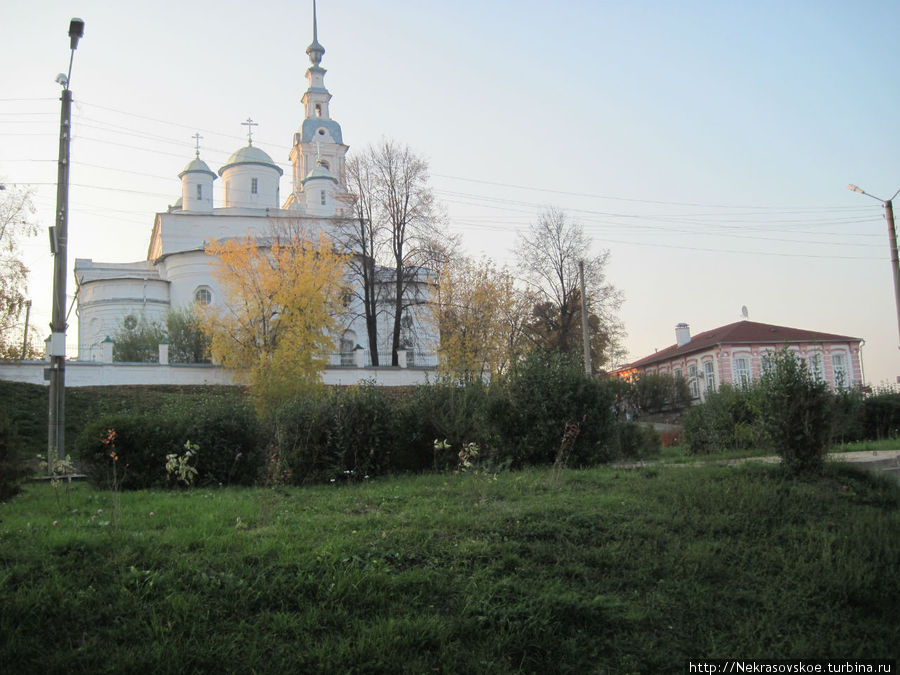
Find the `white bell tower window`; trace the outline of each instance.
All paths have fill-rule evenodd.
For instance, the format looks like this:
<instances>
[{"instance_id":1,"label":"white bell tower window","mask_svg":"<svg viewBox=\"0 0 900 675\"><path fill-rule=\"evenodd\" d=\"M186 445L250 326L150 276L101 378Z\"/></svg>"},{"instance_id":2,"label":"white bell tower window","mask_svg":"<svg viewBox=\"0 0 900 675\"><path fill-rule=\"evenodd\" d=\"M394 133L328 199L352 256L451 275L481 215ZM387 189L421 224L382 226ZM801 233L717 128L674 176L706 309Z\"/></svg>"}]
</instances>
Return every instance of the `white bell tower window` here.
<instances>
[{"instance_id":1,"label":"white bell tower window","mask_svg":"<svg viewBox=\"0 0 900 675\"><path fill-rule=\"evenodd\" d=\"M258 194L258 179L256 178L252 178L251 181L251 194Z\"/></svg>"},{"instance_id":2,"label":"white bell tower window","mask_svg":"<svg viewBox=\"0 0 900 675\"><path fill-rule=\"evenodd\" d=\"M320 202L322 206L326 205L326 194L325 190L321 190L320 193Z\"/></svg>"},{"instance_id":3,"label":"white bell tower window","mask_svg":"<svg viewBox=\"0 0 900 675\"><path fill-rule=\"evenodd\" d=\"M199 200L203 199L202 194L202 185L197 183L196 188L196 198Z\"/></svg>"},{"instance_id":4,"label":"white bell tower window","mask_svg":"<svg viewBox=\"0 0 900 675\"><path fill-rule=\"evenodd\" d=\"M322 111L321 104L315 104L315 116L317 117L321 117L322 115Z\"/></svg>"}]
</instances>

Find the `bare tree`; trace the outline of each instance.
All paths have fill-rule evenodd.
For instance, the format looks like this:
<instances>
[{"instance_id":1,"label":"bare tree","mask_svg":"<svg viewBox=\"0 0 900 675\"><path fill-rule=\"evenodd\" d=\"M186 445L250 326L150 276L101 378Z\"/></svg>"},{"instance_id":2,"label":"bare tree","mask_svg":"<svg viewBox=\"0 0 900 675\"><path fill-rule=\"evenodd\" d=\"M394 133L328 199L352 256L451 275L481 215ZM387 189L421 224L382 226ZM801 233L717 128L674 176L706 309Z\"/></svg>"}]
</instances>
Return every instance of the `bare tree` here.
<instances>
[{"instance_id":1,"label":"bare tree","mask_svg":"<svg viewBox=\"0 0 900 675\"><path fill-rule=\"evenodd\" d=\"M392 317L391 343L392 365L398 365L397 351L400 346L406 309L426 302L420 293L410 292L428 282L430 270L438 268L455 246L455 240L444 232L444 220L436 204L429 182L427 162L409 148L390 140L384 140L378 145L367 148L362 155L349 163L356 175L347 171L351 189L356 190L354 242L359 259L363 261L369 256L372 262L363 262L365 276L359 274L363 286L364 302L371 303L367 313L367 327L370 319L374 322L379 285L378 268L380 261L390 272L389 282L391 287L389 299ZM370 330L370 346L373 342L374 330Z\"/></svg>"},{"instance_id":2,"label":"bare tree","mask_svg":"<svg viewBox=\"0 0 900 675\"><path fill-rule=\"evenodd\" d=\"M535 346L576 354L582 349L581 322L581 292L579 283L578 262L583 259L591 346L591 360L596 368L619 358L624 330L616 315L622 303L622 293L606 281L605 270L609 256L608 250L592 256L590 238L586 236L582 226L569 220L565 211L549 207L517 242L516 253L523 278L533 292L535 301L528 333Z\"/></svg>"},{"instance_id":3,"label":"bare tree","mask_svg":"<svg viewBox=\"0 0 900 675\"><path fill-rule=\"evenodd\" d=\"M16 351L16 344L21 345L21 341L16 334L19 328L20 317L26 304L26 289L28 270L21 258L21 238L36 235L36 226L32 220L34 209L32 204L30 191L14 185L8 185L0 183L0 347L4 354L11 355Z\"/></svg>"},{"instance_id":4,"label":"bare tree","mask_svg":"<svg viewBox=\"0 0 900 675\"><path fill-rule=\"evenodd\" d=\"M355 292L362 302L367 333L371 365L379 366L377 331L378 307L378 294L377 263L383 248L383 223L377 211L376 194L376 179L370 152L350 158L346 165L347 188L352 196L352 215L342 222L339 232L339 243L351 256L349 265L352 273L357 277L359 284Z\"/></svg>"}]
</instances>

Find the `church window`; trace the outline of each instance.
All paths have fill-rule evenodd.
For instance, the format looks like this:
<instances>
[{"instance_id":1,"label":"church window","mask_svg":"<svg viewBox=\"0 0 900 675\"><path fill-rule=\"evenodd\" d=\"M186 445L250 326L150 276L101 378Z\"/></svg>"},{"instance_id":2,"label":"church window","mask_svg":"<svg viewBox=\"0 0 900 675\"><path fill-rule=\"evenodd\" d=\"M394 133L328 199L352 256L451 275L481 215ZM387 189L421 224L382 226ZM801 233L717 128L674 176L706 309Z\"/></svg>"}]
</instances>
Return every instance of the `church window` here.
<instances>
[{"instance_id":1,"label":"church window","mask_svg":"<svg viewBox=\"0 0 900 675\"><path fill-rule=\"evenodd\" d=\"M326 193L323 189L320 192L320 202L322 206L326 205Z\"/></svg>"},{"instance_id":2,"label":"church window","mask_svg":"<svg viewBox=\"0 0 900 675\"><path fill-rule=\"evenodd\" d=\"M325 134L326 133L324 128L319 128L318 130L318 134L324 136Z\"/></svg>"},{"instance_id":3,"label":"church window","mask_svg":"<svg viewBox=\"0 0 900 675\"><path fill-rule=\"evenodd\" d=\"M251 194L258 194L258 179L256 178L252 178L251 181Z\"/></svg>"},{"instance_id":4,"label":"church window","mask_svg":"<svg viewBox=\"0 0 900 675\"><path fill-rule=\"evenodd\" d=\"M211 291L208 287L202 286L197 288L194 294L194 299L197 304L206 306L211 304L212 300L212 295Z\"/></svg>"},{"instance_id":5,"label":"church window","mask_svg":"<svg viewBox=\"0 0 900 675\"><path fill-rule=\"evenodd\" d=\"M315 108L315 115L316 117L320 117L322 116L322 112L321 105L316 103Z\"/></svg>"},{"instance_id":6,"label":"church window","mask_svg":"<svg viewBox=\"0 0 900 675\"><path fill-rule=\"evenodd\" d=\"M125 329L130 331L135 329L137 325L137 319L134 315L130 314L124 318L123 323Z\"/></svg>"}]
</instances>

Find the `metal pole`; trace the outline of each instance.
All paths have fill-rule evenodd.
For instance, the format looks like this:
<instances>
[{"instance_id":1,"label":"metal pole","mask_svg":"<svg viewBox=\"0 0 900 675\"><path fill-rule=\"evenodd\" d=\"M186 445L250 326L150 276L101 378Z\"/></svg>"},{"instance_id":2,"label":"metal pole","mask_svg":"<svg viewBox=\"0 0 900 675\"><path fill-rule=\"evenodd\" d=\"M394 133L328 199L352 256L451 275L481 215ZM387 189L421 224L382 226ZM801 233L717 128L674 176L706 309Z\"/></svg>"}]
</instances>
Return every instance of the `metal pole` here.
<instances>
[{"instance_id":1,"label":"metal pole","mask_svg":"<svg viewBox=\"0 0 900 675\"><path fill-rule=\"evenodd\" d=\"M898 336L900 336L900 259L898 259L898 251L892 203L890 199L884 202L886 216L888 227L889 240L891 252L891 261L894 284L895 299L898 323Z\"/></svg>"},{"instance_id":2,"label":"metal pole","mask_svg":"<svg viewBox=\"0 0 900 675\"><path fill-rule=\"evenodd\" d=\"M65 410L65 345L66 319L65 312L67 256L68 194L70 155L71 104L72 94L66 85L62 92L58 171L58 180L56 226L53 234L54 248L54 280L51 323L49 407L48 426L48 470L52 470L52 458L65 459L64 434Z\"/></svg>"},{"instance_id":3,"label":"metal pole","mask_svg":"<svg viewBox=\"0 0 900 675\"><path fill-rule=\"evenodd\" d=\"M592 373L592 368L589 335L589 329L585 283L584 274L584 265L583 260L579 260L579 271L581 291L581 303L584 363L585 373L590 376Z\"/></svg>"}]
</instances>

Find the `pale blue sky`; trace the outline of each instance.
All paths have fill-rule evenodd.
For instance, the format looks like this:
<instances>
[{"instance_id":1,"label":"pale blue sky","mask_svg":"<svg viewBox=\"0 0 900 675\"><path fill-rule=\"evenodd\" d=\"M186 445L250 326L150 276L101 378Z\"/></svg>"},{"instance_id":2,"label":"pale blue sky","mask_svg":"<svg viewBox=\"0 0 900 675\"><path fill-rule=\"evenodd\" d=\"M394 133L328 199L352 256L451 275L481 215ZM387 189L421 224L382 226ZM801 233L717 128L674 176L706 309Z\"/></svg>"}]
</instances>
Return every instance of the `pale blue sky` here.
<instances>
[{"instance_id":1,"label":"pale blue sky","mask_svg":"<svg viewBox=\"0 0 900 675\"><path fill-rule=\"evenodd\" d=\"M863 337L866 377L874 385L900 376L900 356L885 223L879 203L845 189L850 181L885 199L900 187L897 126L900 2L447 2L320 0L319 30L334 116L353 152L385 136L407 143L430 161L434 186L466 248L508 263L515 236L549 203L570 210L600 247L611 250L609 277L627 297L622 310L632 359L674 343L674 324L687 321L695 333L738 320L744 304L753 320ZM245 140L240 122L250 115L259 122L254 141L287 168L291 134L299 127L311 30L310 2L158 2L151 10L145 3L49 0L0 9L6 36L0 47L4 69L0 111L0 173L8 182L35 183L42 225L52 220L60 90L52 78L68 66L68 20L79 15L87 24L72 76L75 105L69 256L122 262L143 259L154 215L178 198L178 173L192 156L192 133L202 133L202 156L215 169ZM43 233L27 249L37 324L42 331L49 319L50 256Z\"/></svg>"}]
</instances>

